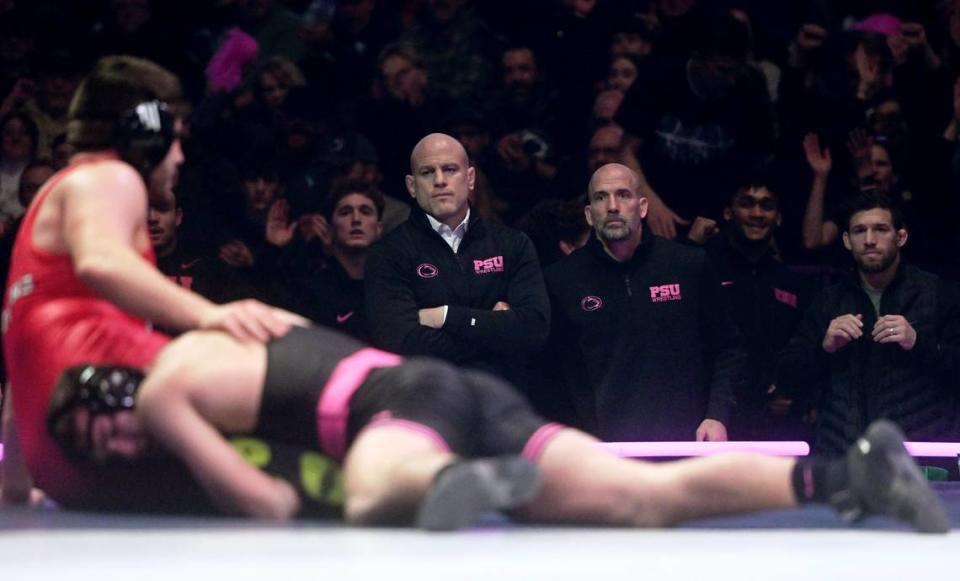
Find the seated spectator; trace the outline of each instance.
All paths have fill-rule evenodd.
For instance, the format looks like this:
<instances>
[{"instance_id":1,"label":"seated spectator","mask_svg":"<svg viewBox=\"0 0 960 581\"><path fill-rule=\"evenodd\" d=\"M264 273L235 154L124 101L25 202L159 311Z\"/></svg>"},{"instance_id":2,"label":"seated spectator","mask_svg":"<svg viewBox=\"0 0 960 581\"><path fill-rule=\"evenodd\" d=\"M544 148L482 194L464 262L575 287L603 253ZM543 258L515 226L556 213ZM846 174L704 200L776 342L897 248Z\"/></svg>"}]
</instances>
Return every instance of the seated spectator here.
<instances>
[{"instance_id":1,"label":"seated spectator","mask_svg":"<svg viewBox=\"0 0 960 581\"><path fill-rule=\"evenodd\" d=\"M545 268L586 244L590 233L590 228L584 217L583 204L580 200L565 200L549 199L538 204L517 223L517 228L529 236L533 243L542 267Z\"/></svg>"},{"instance_id":2,"label":"seated spectator","mask_svg":"<svg viewBox=\"0 0 960 581\"><path fill-rule=\"evenodd\" d=\"M649 199L649 224L653 233L670 238L676 237L678 226L686 226L696 215L718 220L725 202L723 193L734 190L739 167L756 165L772 154L774 130L773 111L763 79L748 63L749 40L742 24L727 12L720 12L697 40L697 49L684 63L651 70L651 78L635 82L615 118L627 132L639 140L640 148L636 160L626 159L640 176L642 193Z\"/></svg>"},{"instance_id":3,"label":"seated spectator","mask_svg":"<svg viewBox=\"0 0 960 581\"><path fill-rule=\"evenodd\" d=\"M814 449L825 454L841 454L845 446L855 440L858 429L879 417L897 422L911 441L955 441L958 401L955 385L960 368L960 295L956 286L905 262L901 251L910 238L898 207L889 199L872 191L857 196L847 219L842 222L844 247L851 253L856 268L849 277L825 289L812 304L794 336L781 354L776 384L783 389L802 389L804 384L824 383L823 391L812 395L819 403Z\"/></svg>"},{"instance_id":4,"label":"seated spectator","mask_svg":"<svg viewBox=\"0 0 960 581\"><path fill-rule=\"evenodd\" d=\"M274 111L280 111L288 94L292 89L305 86L306 80L298 67L286 58L279 56L273 56L261 65L256 75L256 94L260 103L268 109Z\"/></svg>"},{"instance_id":5,"label":"seated spectator","mask_svg":"<svg viewBox=\"0 0 960 581\"><path fill-rule=\"evenodd\" d=\"M59 171L68 165L71 157L75 153L75 149L66 139L66 134L60 134L53 139L51 146L51 156L50 158L51 164L55 171Z\"/></svg>"},{"instance_id":6,"label":"seated spectator","mask_svg":"<svg viewBox=\"0 0 960 581\"><path fill-rule=\"evenodd\" d=\"M55 50L40 58L36 70L36 79L35 88L24 102L16 106L16 110L23 110L34 122L38 130L37 148L36 153L37 157L47 159L51 157L52 142L55 137L66 132L67 110L79 83L84 67L75 57L61 50Z\"/></svg>"},{"instance_id":7,"label":"seated spectator","mask_svg":"<svg viewBox=\"0 0 960 581\"><path fill-rule=\"evenodd\" d=\"M371 140L380 156L380 164L388 193L392 184L402 183L409 164L408 152L422 135L427 133L439 114L444 111L445 104L435 96L435 84L442 83L442 79L432 79L428 76L420 55L410 46L396 44L385 47L378 59L378 74L371 89L372 99L360 116L358 130Z\"/></svg>"},{"instance_id":8,"label":"seated spectator","mask_svg":"<svg viewBox=\"0 0 960 581\"><path fill-rule=\"evenodd\" d=\"M807 389L795 394L787 393L776 385L774 375L777 353L791 338L810 300L811 286L809 281L791 271L780 259L775 238L781 219L777 193L781 188L775 168L750 172L731 197L724 211L722 224L699 217L691 227L689 237L704 246L718 273L722 290L743 337L747 358L742 377L735 390L736 407L731 421L730 436L731 440L811 440L812 428L807 418L812 402L804 397L811 390Z\"/></svg>"},{"instance_id":9,"label":"seated spectator","mask_svg":"<svg viewBox=\"0 0 960 581\"><path fill-rule=\"evenodd\" d=\"M50 163L42 160L32 162L26 166L21 174L18 193L18 201L22 207L27 208L30 204L38 192L41 186L56 172L56 168Z\"/></svg>"},{"instance_id":10,"label":"seated spectator","mask_svg":"<svg viewBox=\"0 0 960 581\"><path fill-rule=\"evenodd\" d=\"M426 74L431 78L444 80L434 88L443 99L454 101L475 96L482 91L487 89L493 78L494 37L486 24L477 12L471 0L449 0L442 2L426 2L416 24L400 38L401 42L408 44L422 57Z\"/></svg>"},{"instance_id":11,"label":"seated spectator","mask_svg":"<svg viewBox=\"0 0 960 581\"><path fill-rule=\"evenodd\" d=\"M156 256L158 270L180 286L193 291L217 303L225 303L236 299L249 297L256 294L247 281L215 256L194 245L187 244L179 237L178 232L183 220L183 213L176 196L172 196L167 200L158 200L152 202L148 211L147 222L149 237Z\"/></svg>"},{"instance_id":12,"label":"seated spectator","mask_svg":"<svg viewBox=\"0 0 960 581\"><path fill-rule=\"evenodd\" d=\"M324 269L311 272L292 273L276 280L272 298L274 303L306 317L315 323L337 329L365 342L372 340L365 313L364 276L367 255L371 246L382 234L382 218L384 207L384 197L375 187L364 181L350 180L339 184L331 195L331 202L326 218L330 226L331 240L329 246L331 258Z\"/></svg>"},{"instance_id":13,"label":"seated spectator","mask_svg":"<svg viewBox=\"0 0 960 581\"><path fill-rule=\"evenodd\" d=\"M536 55L530 47L518 44L509 46L501 52L499 86L489 107L490 129L496 138L506 134L525 129L536 129L552 133L559 121L556 106L557 96L539 63Z\"/></svg>"},{"instance_id":14,"label":"seated spectator","mask_svg":"<svg viewBox=\"0 0 960 581\"><path fill-rule=\"evenodd\" d=\"M639 59L635 56L631 54L615 55L611 59L605 85L607 88L617 90L626 93L634 83L639 73Z\"/></svg>"},{"instance_id":15,"label":"seated spectator","mask_svg":"<svg viewBox=\"0 0 960 581\"><path fill-rule=\"evenodd\" d=\"M21 176L24 170L35 158L37 149L38 135L37 127L29 116L23 112L8 114L0 119L0 223L7 224L20 217L26 209L21 204L18 197Z\"/></svg>"}]
</instances>

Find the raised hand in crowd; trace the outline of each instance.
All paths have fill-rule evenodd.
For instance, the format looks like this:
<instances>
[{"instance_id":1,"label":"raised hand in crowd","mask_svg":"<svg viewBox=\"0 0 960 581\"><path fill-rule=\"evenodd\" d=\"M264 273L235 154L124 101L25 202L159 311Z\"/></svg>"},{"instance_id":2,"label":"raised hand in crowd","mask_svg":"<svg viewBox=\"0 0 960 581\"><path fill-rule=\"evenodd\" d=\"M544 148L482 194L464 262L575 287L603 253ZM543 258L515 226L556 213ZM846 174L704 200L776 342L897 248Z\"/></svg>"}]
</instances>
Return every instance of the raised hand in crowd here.
<instances>
[{"instance_id":1,"label":"raised hand in crowd","mask_svg":"<svg viewBox=\"0 0 960 581\"><path fill-rule=\"evenodd\" d=\"M289 244L293 237L298 223L289 221L289 204L286 199L282 198L275 201L270 207L268 211L265 228L265 238L272 244L279 247L283 247Z\"/></svg>"},{"instance_id":2,"label":"raised hand in crowd","mask_svg":"<svg viewBox=\"0 0 960 581\"><path fill-rule=\"evenodd\" d=\"M333 234L330 224L322 214L314 213L303 215L299 221L299 226L301 235L305 241L319 240L325 251L329 256L331 247L333 243Z\"/></svg>"},{"instance_id":3,"label":"raised hand in crowd","mask_svg":"<svg viewBox=\"0 0 960 581\"><path fill-rule=\"evenodd\" d=\"M31 78L21 77L14 84L11 90L0 105L0 117L20 108L25 103L32 99L36 91L36 84Z\"/></svg>"},{"instance_id":4,"label":"raised hand in crowd","mask_svg":"<svg viewBox=\"0 0 960 581\"><path fill-rule=\"evenodd\" d=\"M703 244L710 238L719 232L719 227L717 221L701 216L697 216L693 222L688 233L688 239L698 244Z\"/></svg>"},{"instance_id":5,"label":"raised hand in crowd","mask_svg":"<svg viewBox=\"0 0 960 581\"><path fill-rule=\"evenodd\" d=\"M837 226L831 221L825 220L824 202L829 173L832 168L832 158L828 148L821 148L819 137L814 133L809 133L804 137L803 146L806 159L813 174L813 179L810 193L804 214L802 230L803 247L813 250L829 245L840 235Z\"/></svg>"},{"instance_id":6,"label":"raised hand in crowd","mask_svg":"<svg viewBox=\"0 0 960 581\"><path fill-rule=\"evenodd\" d=\"M231 240L220 246L219 253L219 258L224 262L233 267L250 267L254 265L255 261L253 254L247 245L243 242L239 240Z\"/></svg>"},{"instance_id":7,"label":"raised hand in crowd","mask_svg":"<svg viewBox=\"0 0 960 581\"><path fill-rule=\"evenodd\" d=\"M907 62L911 53L922 53L925 66L931 70L936 70L942 65L942 61L929 44L923 24L916 22L903 22L898 32L887 36L887 44L893 56L895 64L901 65Z\"/></svg>"},{"instance_id":8,"label":"raised hand in crowd","mask_svg":"<svg viewBox=\"0 0 960 581\"><path fill-rule=\"evenodd\" d=\"M647 224L653 233L664 238L673 239L677 237L677 227L690 225L690 221L683 218L666 205L657 193L651 188L644 175L635 151L634 138L625 139L621 151L623 163L637 173L641 183L640 190L648 200L648 209L646 219Z\"/></svg>"},{"instance_id":9,"label":"raised hand in crowd","mask_svg":"<svg viewBox=\"0 0 960 581\"><path fill-rule=\"evenodd\" d=\"M799 68L804 68L810 64L811 54L822 47L828 36L826 29L818 24L808 23L802 25L789 49L790 55L790 65Z\"/></svg>"}]
</instances>

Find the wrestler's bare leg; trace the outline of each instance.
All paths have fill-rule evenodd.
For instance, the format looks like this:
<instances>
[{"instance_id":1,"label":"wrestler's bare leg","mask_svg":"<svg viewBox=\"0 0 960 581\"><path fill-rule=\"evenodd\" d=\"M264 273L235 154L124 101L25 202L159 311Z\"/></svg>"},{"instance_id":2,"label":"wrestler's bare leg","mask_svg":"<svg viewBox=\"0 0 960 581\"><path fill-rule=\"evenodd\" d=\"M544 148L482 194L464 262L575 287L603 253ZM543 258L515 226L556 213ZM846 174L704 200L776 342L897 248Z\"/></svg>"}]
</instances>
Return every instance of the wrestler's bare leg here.
<instances>
[{"instance_id":1,"label":"wrestler's bare leg","mask_svg":"<svg viewBox=\"0 0 960 581\"><path fill-rule=\"evenodd\" d=\"M538 461L544 482L543 489L534 502L519 511L519 516L532 520L548 522L571 522L639 526L665 526L695 518L795 506L796 502L791 483L791 471L795 463L794 459L741 454L724 455L657 464L618 458L599 448L595 439L575 430L565 430L548 443Z\"/></svg>"},{"instance_id":2,"label":"wrestler's bare leg","mask_svg":"<svg viewBox=\"0 0 960 581\"><path fill-rule=\"evenodd\" d=\"M344 463L344 482L346 494L345 515L348 522L354 524L411 524L422 500L432 484L437 473L457 458L452 454L438 449L435 441L421 434L396 426L385 425L370 428L362 431L351 446Z\"/></svg>"}]
</instances>

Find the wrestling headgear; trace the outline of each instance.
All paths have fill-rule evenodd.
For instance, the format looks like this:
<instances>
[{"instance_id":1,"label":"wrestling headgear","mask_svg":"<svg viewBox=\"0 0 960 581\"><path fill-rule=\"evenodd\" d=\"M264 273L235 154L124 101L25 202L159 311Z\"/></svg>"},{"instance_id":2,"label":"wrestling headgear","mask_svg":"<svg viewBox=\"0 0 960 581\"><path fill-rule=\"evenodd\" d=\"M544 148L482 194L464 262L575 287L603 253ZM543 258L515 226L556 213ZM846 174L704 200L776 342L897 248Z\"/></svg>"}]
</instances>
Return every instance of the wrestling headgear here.
<instances>
[{"instance_id":1,"label":"wrestling headgear","mask_svg":"<svg viewBox=\"0 0 960 581\"><path fill-rule=\"evenodd\" d=\"M92 442L92 427L96 416L134 409L136 402L136 394L144 378L143 372L134 368L111 366L80 365L66 369L59 377L47 412L47 429L68 456L79 458L88 457ZM75 426L74 412L82 407L88 412L86 435L82 442L78 442Z\"/></svg>"},{"instance_id":2,"label":"wrestling headgear","mask_svg":"<svg viewBox=\"0 0 960 581\"><path fill-rule=\"evenodd\" d=\"M115 127L115 147L123 160L131 164L146 178L152 170L156 166L164 159L174 140L174 117L166 104L158 100L139 103L121 116Z\"/></svg>"},{"instance_id":3,"label":"wrestling headgear","mask_svg":"<svg viewBox=\"0 0 960 581\"><path fill-rule=\"evenodd\" d=\"M67 140L79 151L116 149L122 158L133 166L146 178L155 166L163 159L174 140L174 116L169 104L177 102L181 97L180 83L172 73L149 61L127 56L109 56L100 59L90 74L86 76L78 88L71 103L68 115Z\"/></svg>"}]
</instances>

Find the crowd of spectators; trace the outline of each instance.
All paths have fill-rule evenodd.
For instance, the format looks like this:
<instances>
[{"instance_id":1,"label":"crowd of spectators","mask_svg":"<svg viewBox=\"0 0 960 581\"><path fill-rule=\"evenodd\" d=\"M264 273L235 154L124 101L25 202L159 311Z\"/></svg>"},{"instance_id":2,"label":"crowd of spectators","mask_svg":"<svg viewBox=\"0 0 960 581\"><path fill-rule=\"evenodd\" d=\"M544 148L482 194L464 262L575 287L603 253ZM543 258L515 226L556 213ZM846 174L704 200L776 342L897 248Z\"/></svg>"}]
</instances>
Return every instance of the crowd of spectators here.
<instances>
[{"instance_id":1,"label":"crowd of spectators","mask_svg":"<svg viewBox=\"0 0 960 581\"><path fill-rule=\"evenodd\" d=\"M951 219L960 212L960 0L780 0L403 0L226 0L208 3L140 0L0 0L0 235L6 249L40 177L64 166L70 154L65 136L67 107L81 77L100 55L127 54L148 58L178 73L187 97L175 105L186 121L183 137L187 161L181 172L176 207L151 209L150 229L162 266L169 275L218 301L253 296L338 323L361 323L363 263L370 244L405 220L415 203L405 187L413 145L430 132L446 132L462 143L477 174L469 208L485 221L517 227L529 234L543 267L582 245L590 234L583 215L589 177L606 163L623 163L639 175L640 192L650 201L646 224L652 233L687 244L702 244L735 214L731 201L749 176L761 172L775 183L776 236L770 235L771 259L824 279L850 263L841 243L846 203L865 191L885 194L902 206L911 243L903 248L905 260L950 279L960 276L960 232ZM319 306L318 291L343 293ZM352 333L366 339L372 333L359 327Z\"/></svg>"}]
</instances>

